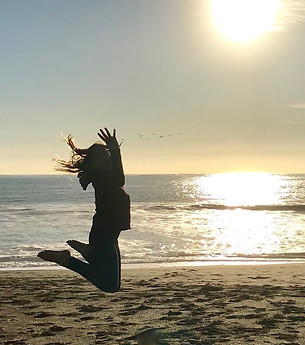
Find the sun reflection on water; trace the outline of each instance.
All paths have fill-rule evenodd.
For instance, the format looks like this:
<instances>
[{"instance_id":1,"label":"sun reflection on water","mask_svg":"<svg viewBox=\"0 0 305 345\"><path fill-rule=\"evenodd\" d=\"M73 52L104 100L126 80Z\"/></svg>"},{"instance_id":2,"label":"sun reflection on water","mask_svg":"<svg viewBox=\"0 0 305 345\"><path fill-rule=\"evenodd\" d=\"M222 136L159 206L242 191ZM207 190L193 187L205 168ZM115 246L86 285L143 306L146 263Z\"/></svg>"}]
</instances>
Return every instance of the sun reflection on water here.
<instances>
[{"instance_id":1,"label":"sun reflection on water","mask_svg":"<svg viewBox=\"0 0 305 345\"><path fill-rule=\"evenodd\" d=\"M195 182L197 193L197 197L202 198L208 197L211 200L218 204L222 204L226 206L243 206L266 205L271 205L278 204L281 200L284 191L289 188L289 183L283 180L280 175L262 173L228 173L226 174L218 174L199 177Z\"/></svg>"},{"instance_id":2,"label":"sun reflection on water","mask_svg":"<svg viewBox=\"0 0 305 345\"><path fill-rule=\"evenodd\" d=\"M276 212L272 212L268 210L268 206L281 204L292 186L288 180L279 175L263 173L231 173L227 174L222 174L202 176L193 181L193 186L195 191L194 196L199 203L211 203L214 205L222 205L229 208L221 209L208 207L203 209L196 214L200 218L204 217L207 221L207 225L203 226L202 239L201 244L203 251L221 253L229 256L242 255L248 255L278 252L282 246L284 233L280 226L280 214ZM208 228L214 239L210 242L205 236ZM258 205L263 205L267 207L259 210L254 207ZM255 208L252 210L242 208L247 206Z\"/></svg>"},{"instance_id":3,"label":"sun reflection on water","mask_svg":"<svg viewBox=\"0 0 305 345\"><path fill-rule=\"evenodd\" d=\"M245 210L235 209L237 210L228 210L223 212L222 215L218 221L221 229L215 241L215 244L222 248L229 255L233 255L237 253L241 253L249 255L252 254L260 254L272 252L279 239L275 231L275 223L273 215L265 211L256 212ZM216 218L213 223L217 223Z\"/></svg>"}]
</instances>

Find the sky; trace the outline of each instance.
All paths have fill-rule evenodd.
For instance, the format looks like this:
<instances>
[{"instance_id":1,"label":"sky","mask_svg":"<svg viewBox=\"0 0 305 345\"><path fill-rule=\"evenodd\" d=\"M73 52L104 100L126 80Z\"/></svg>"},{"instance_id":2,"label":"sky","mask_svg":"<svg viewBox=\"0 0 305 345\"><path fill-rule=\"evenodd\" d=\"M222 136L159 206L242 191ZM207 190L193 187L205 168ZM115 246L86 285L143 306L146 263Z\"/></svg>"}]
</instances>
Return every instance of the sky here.
<instances>
[{"instance_id":1,"label":"sky","mask_svg":"<svg viewBox=\"0 0 305 345\"><path fill-rule=\"evenodd\" d=\"M86 0L1 0L0 5L0 132L0 174L55 174L53 157L69 158L69 149L59 136L71 133L79 147L87 147L99 139L96 133L103 127L116 128L118 140L123 140L121 150L126 174L184 173L197 174L250 171L281 173L305 173L305 2L295 0L283 0L272 29L249 41L235 41L225 36L215 24L210 0Z\"/></svg>"}]
</instances>

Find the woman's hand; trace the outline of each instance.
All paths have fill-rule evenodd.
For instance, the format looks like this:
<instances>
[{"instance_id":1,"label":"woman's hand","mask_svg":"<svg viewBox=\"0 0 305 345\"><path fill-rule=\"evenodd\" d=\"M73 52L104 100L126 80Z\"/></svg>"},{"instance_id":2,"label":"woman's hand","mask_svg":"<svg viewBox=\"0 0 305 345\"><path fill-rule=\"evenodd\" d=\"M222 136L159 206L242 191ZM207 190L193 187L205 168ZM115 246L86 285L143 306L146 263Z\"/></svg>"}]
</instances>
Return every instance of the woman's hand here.
<instances>
[{"instance_id":1,"label":"woman's hand","mask_svg":"<svg viewBox=\"0 0 305 345\"><path fill-rule=\"evenodd\" d=\"M116 137L116 131L114 128L112 136L109 131L105 126L104 132L101 128L99 133L96 134L106 143L106 147L111 151L114 151L119 149L119 145L117 140Z\"/></svg>"}]
</instances>

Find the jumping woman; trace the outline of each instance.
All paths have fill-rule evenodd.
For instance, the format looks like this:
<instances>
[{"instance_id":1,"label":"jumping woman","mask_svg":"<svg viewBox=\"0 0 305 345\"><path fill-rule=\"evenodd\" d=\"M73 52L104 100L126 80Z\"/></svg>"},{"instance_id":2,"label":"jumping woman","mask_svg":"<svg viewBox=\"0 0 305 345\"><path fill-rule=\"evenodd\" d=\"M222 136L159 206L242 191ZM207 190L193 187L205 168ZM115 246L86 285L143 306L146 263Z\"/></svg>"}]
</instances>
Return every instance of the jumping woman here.
<instances>
[{"instance_id":1,"label":"jumping woman","mask_svg":"<svg viewBox=\"0 0 305 345\"><path fill-rule=\"evenodd\" d=\"M71 256L68 250L58 251L44 250L37 255L44 260L54 262L73 271L78 273L104 292L116 292L120 289L121 271L121 264L120 253L118 243L118 238L122 230L130 229L130 199L128 194L124 191L123 187L125 180L121 158L120 149L114 130L112 136L107 128L97 133L105 144L99 142L94 144L87 149L82 149L76 148L72 137L69 135L66 141L72 151L72 155L70 161L58 160L59 170L67 172L78 173L79 181L84 191L91 182L95 192L95 198L96 212L94 216L91 230L89 236L89 245L75 240L66 241L68 245L80 253L86 261L85 262Z\"/></svg>"}]
</instances>

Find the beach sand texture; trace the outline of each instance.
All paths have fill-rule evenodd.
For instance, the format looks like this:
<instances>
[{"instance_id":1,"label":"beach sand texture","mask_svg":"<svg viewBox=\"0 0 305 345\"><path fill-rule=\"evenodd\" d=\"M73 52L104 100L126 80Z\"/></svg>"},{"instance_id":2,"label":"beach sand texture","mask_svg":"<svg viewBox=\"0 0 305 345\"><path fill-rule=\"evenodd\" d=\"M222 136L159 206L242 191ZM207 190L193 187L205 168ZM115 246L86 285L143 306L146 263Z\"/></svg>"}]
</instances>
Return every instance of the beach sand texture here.
<instances>
[{"instance_id":1,"label":"beach sand texture","mask_svg":"<svg viewBox=\"0 0 305 345\"><path fill-rule=\"evenodd\" d=\"M159 328L160 344L177 344L181 345L194 344L294 344L305 345L305 264L280 264L274 265L217 266L144 269L123 269L122 290L114 294L106 294L101 292L82 278L65 270L33 271L2 271L0 283L0 344L28 345L101 344L137 344L136 340L130 338L145 328Z\"/></svg>"}]
</instances>

